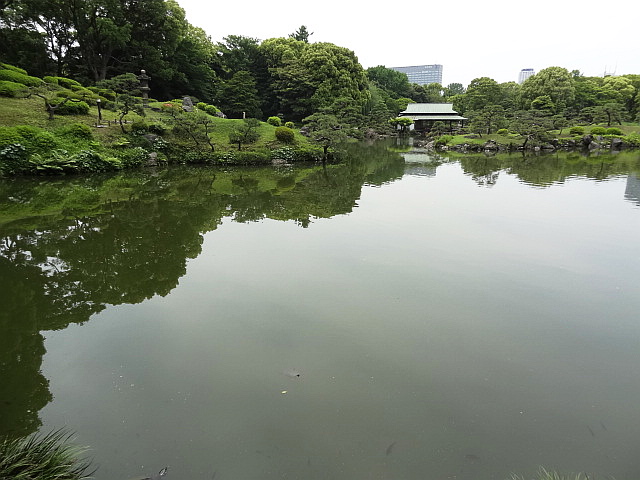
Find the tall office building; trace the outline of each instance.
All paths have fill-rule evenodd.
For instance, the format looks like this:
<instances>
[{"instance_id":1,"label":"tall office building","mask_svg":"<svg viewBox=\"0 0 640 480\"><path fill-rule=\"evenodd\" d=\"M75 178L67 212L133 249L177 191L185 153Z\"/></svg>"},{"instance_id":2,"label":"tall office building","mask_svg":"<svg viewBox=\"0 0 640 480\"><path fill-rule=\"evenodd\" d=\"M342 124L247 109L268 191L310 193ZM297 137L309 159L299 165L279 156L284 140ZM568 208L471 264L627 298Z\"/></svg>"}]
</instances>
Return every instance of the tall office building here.
<instances>
[{"instance_id":1,"label":"tall office building","mask_svg":"<svg viewBox=\"0 0 640 480\"><path fill-rule=\"evenodd\" d=\"M534 75L535 73L534 69L530 68L525 68L527 69L522 69L519 73L518 79L518 83L521 84L528 78Z\"/></svg>"},{"instance_id":2,"label":"tall office building","mask_svg":"<svg viewBox=\"0 0 640 480\"><path fill-rule=\"evenodd\" d=\"M391 69L406 74L410 83L413 83L421 85L425 85L433 83L442 83L442 76L443 66L439 64L435 64L433 65L424 65L400 67L391 67Z\"/></svg>"}]
</instances>

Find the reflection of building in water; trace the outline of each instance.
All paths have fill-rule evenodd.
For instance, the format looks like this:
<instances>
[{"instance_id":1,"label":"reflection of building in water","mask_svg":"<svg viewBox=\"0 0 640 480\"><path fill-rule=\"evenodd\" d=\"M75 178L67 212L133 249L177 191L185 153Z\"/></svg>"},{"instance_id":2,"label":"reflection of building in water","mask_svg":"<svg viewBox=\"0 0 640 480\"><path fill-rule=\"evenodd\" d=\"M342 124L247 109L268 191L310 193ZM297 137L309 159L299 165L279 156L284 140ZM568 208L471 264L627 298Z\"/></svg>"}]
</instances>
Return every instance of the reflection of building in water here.
<instances>
[{"instance_id":1,"label":"reflection of building in water","mask_svg":"<svg viewBox=\"0 0 640 480\"><path fill-rule=\"evenodd\" d=\"M624 197L625 199L635 203L640 207L640 179L636 173L632 173L628 175Z\"/></svg>"},{"instance_id":2,"label":"reflection of building in water","mask_svg":"<svg viewBox=\"0 0 640 480\"><path fill-rule=\"evenodd\" d=\"M434 177L436 174L436 168L441 163L441 159L435 159L426 153L414 152L407 152L401 154L405 161L405 175L422 176Z\"/></svg>"}]
</instances>

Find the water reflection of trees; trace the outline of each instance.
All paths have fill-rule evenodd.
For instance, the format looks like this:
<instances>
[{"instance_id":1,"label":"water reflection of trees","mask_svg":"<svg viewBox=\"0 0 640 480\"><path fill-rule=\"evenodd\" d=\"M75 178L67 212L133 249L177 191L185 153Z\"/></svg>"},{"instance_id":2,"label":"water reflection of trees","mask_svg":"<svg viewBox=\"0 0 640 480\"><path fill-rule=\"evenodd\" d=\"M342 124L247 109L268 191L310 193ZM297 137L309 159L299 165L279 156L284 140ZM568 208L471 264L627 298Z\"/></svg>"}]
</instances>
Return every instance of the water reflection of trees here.
<instances>
[{"instance_id":1,"label":"water reflection of trees","mask_svg":"<svg viewBox=\"0 0 640 480\"><path fill-rule=\"evenodd\" d=\"M0 182L0 228L0 290L3 296L3 307L0 311L0 434L24 435L39 427L38 411L51 400L48 383L41 372L42 357L45 351L42 331L65 328L70 322L82 323L109 305L140 302L156 295L167 295L185 273L187 260L200 254L204 233L215 230L226 217L240 223L268 219L292 221L303 227L309 227L315 218L326 218L351 212L359 199L363 185L380 185L400 179L405 174L405 163L400 153L388 150L383 142L350 147L346 163L325 166L252 168L236 169L178 168L157 172L140 172L101 178L94 177L47 180L14 179ZM465 156L459 160L463 170L481 185L493 185L502 171L515 175L528 185L545 186L576 176L598 179L640 171L638 155L622 153L616 156L580 157Z\"/></svg>"},{"instance_id":2,"label":"water reflection of trees","mask_svg":"<svg viewBox=\"0 0 640 480\"><path fill-rule=\"evenodd\" d=\"M542 187L564 182L567 178L576 177L583 177L598 180L602 180L615 176L624 175L640 169L640 155L636 152L624 152L616 154L606 154L587 156L576 153L559 152L552 155L497 155L493 156L477 155L467 155L456 157L466 174L472 177L481 186L492 186L498 181L499 173L503 171L515 176L524 183L533 186Z\"/></svg>"},{"instance_id":3,"label":"water reflection of trees","mask_svg":"<svg viewBox=\"0 0 640 480\"><path fill-rule=\"evenodd\" d=\"M0 198L9 199L0 205L0 288L5 299L0 316L0 434L25 435L39 427L38 411L51 400L48 383L40 371L45 348L41 331L65 328L70 323L82 323L109 305L140 302L155 295L167 295L186 272L186 262L200 253L204 233L215 229L226 217L238 222L257 221L266 218L294 221L305 228L315 219L351 212L365 183L383 183L402 176L404 165L400 156L380 148L363 152L353 151L347 163L327 166L235 169L231 170L180 168L157 172L143 172L110 177L45 181L16 179L0 183Z\"/></svg>"}]
</instances>

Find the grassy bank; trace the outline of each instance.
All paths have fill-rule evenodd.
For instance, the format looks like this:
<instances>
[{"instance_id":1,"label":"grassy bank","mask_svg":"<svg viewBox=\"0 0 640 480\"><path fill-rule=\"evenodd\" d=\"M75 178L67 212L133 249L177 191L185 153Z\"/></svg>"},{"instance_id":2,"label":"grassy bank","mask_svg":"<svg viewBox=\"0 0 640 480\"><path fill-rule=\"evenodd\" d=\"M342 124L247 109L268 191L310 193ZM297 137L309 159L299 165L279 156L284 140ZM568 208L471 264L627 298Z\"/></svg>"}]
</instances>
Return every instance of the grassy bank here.
<instances>
[{"instance_id":1,"label":"grassy bank","mask_svg":"<svg viewBox=\"0 0 640 480\"><path fill-rule=\"evenodd\" d=\"M609 147L614 138L620 139L626 147L636 148L640 147L640 125L628 123L611 127L604 124L597 124L554 130L547 132L543 139L537 139L527 142L524 136L506 131L489 134L475 134L443 135L433 140L435 148L445 147L457 150L466 149L473 151L482 150L489 144L494 144L499 150L515 150L522 149L526 142L528 148L544 147L563 148L573 149L583 144L584 137L589 135L603 147Z\"/></svg>"},{"instance_id":2,"label":"grassy bank","mask_svg":"<svg viewBox=\"0 0 640 480\"><path fill-rule=\"evenodd\" d=\"M208 114L198 109L187 115L178 103L153 102L144 111L144 116L132 111L125 116L121 125L118 111L101 109L102 119L99 123L97 102L91 102L86 114L55 115L50 121L43 99L33 96L19 98L0 97L0 175L31 174L57 174L81 172L91 173L137 167L149 164L182 163L231 164L264 164L276 161L314 161L320 158L321 149L313 145L295 129L290 130L290 138L283 141L275 136L277 127L265 122L259 122L253 129L255 138L246 143L231 143L230 136L247 127L243 119L228 119Z\"/></svg>"}]
</instances>

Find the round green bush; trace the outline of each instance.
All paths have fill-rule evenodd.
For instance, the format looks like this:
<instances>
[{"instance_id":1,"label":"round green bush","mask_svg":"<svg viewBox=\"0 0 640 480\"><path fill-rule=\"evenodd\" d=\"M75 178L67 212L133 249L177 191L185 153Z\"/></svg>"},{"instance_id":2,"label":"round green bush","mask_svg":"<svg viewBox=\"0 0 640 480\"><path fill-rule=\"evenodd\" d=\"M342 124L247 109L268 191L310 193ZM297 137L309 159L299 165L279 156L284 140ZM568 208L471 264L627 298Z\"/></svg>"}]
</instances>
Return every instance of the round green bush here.
<instances>
[{"instance_id":1,"label":"round green bush","mask_svg":"<svg viewBox=\"0 0 640 480\"><path fill-rule=\"evenodd\" d=\"M15 127L0 127L0 148L13 144L22 144L23 140L22 136L16 131Z\"/></svg>"},{"instance_id":2,"label":"round green bush","mask_svg":"<svg viewBox=\"0 0 640 480\"><path fill-rule=\"evenodd\" d=\"M213 105L206 105L204 111L208 114L215 117L220 110L216 107Z\"/></svg>"},{"instance_id":3,"label":"round green bush","mask_svg":"<svg viewBox=\"0 0 640 480\"><path fill-rule=\"evenodd\" d=\"M84 115L88 114L89 110L89 106L86 102L82 101L69 101L56 109L55 113L61 115Z\"/></svg>"},{"instance_id":4,"label":"round green bush","mask_svg":"<svg viewBox=\"0 0 640 480\"><path fill-rule=\"evenodd\" d=\"M497 130L496 134L497 133L499 135L508 135L509 132L508 129L504 128Z\"/></svg>"},{"instance_id":5,"label":"round green bush","mask_svg":"<svg viewBox=\"0 0 640 480\"><path fill-rule=\"evenodd\" d=\"M569 133L572 135L583 135L585 130L584 127L580 126L574 126L570 128Z\"/></svg>"},{"instance_id":6,"label":"round green bush","mask_svg":"<svg viewBox=\"0 0 640 480\"><path fill-rule=\"evenodd\" d=\"M134 133L143 134L148 132L149 130L148 124L143 120L137 120L132 123L131 127L131 131Z\"/></svg>"},{"instance_id":7,"label":"round green bush","mask_svg":"<svg viewBox=\"0 0 640 480\"><path fill-rule=\"evenodd\" d=\"M285 123L284 126L288 128L293 129L295 128L295 126L294 122L289 121Z\"/></svg>"},{"instance_id":8,"label":"round green bush","mask_svg":"<svg viewBox=\"0 0 640 480\"><path fill-rule=\"evenodd\" d=\"M283 143L293 143L295 136L294 131L287 127L277 127L275 131L275 135L277 140Z\"/></svg>"},{"instance_id":9,"label":"round green bush","mask_svg":"<svg viewBox=\"0 0 640 480\"><path fill-rule=\"evenodd\" d=\"M593 135L603 135L606 133L606 129L603 127L593 127L592 129L591 127L590 133Z\"/></svg>"},{"instance_id":10,"label":"round green bush","mask_svg":"<svg viewBox=\"0 0 640 480\"><path fill-rule=\"evenodd\" d=\"M8 81L22 84L28 86L40 86L43 82L42 80L36 77L29 76L16 71L3 69L4 70L0 70L0 80Z\"/></svg>"},{"instance_id":11,"label":"round green bush","mask_svg":"<svg viewBox=\"0 0 640 480\"><path fill-rule=\"evenodd\" d=\"M79 123L75 123L65 127L61 129L60 133L65 136L75 138L89 140L93 140L93 132L91 128L87 125Z\"/></svg>"},{"instance_id":12,"label":"round green bush","mask_svg":"<svg viewBox=\"0 0 640 480\"><path fill-rule=\"evenodd\" d=\"M268 118L267 123L269 123L271 125L276 127L280 127L281 125L281 119L278 117L276 116L272 116Z\"/></svg>"},{"instance_id":13,"label":"round green bush","mask_svg":"<svg viewBox=\"0 0 640 480\"><path fill-rule=\"evenodd\" d=\"M606 135L623 135L623 134L622 130L616 127L609 127L611 128L607 128L605 132Z\"/></svg>"},{"instance_id":14,"label":"round green bush","mask_svg":"<svg viewBox=\"0 0 640 480\"><path fill-rule=\"evenodd\" d=\"M29 153L46 153L59 147L59 142L53 134L37 127L26 125L19 125L15 127L15 129L22 139L21 143L24 145Z\"/></svg>"},{"instance_id":15,"label":"round green bush","mask_svg":"<svg viewBox=\"0 0 640 480\"><path fill-rule=\"evenodd\" d=\"M84 88L80 83L75 80L64 77L50 76L46 76L42 78L46 83L59 85L64 88L75 90L76 89Z\"/></svg>"},{"instance_id":16,"label":"round green bush","mask_svg":"<svg viewBox=\"0 0 640 480\"><path fill-rule=\"evenodd\" d=\"M0 96L9 97L17 97L25 95L28 93L28 89L26 85L10 81L2 80L0 82Z\"/></svg>"},{"instance_id":17,"label":"round green bush","mask_svg":"<svg viewBox=\"0 0 640 480\"><path fill-rule=\"evenodd\" d=\"M0 63L0 69L12 70L13 71L20 73L24 75L27 75L27 71L21 68L8 64L4 63Z\"/></svg>"}]
</instances>

